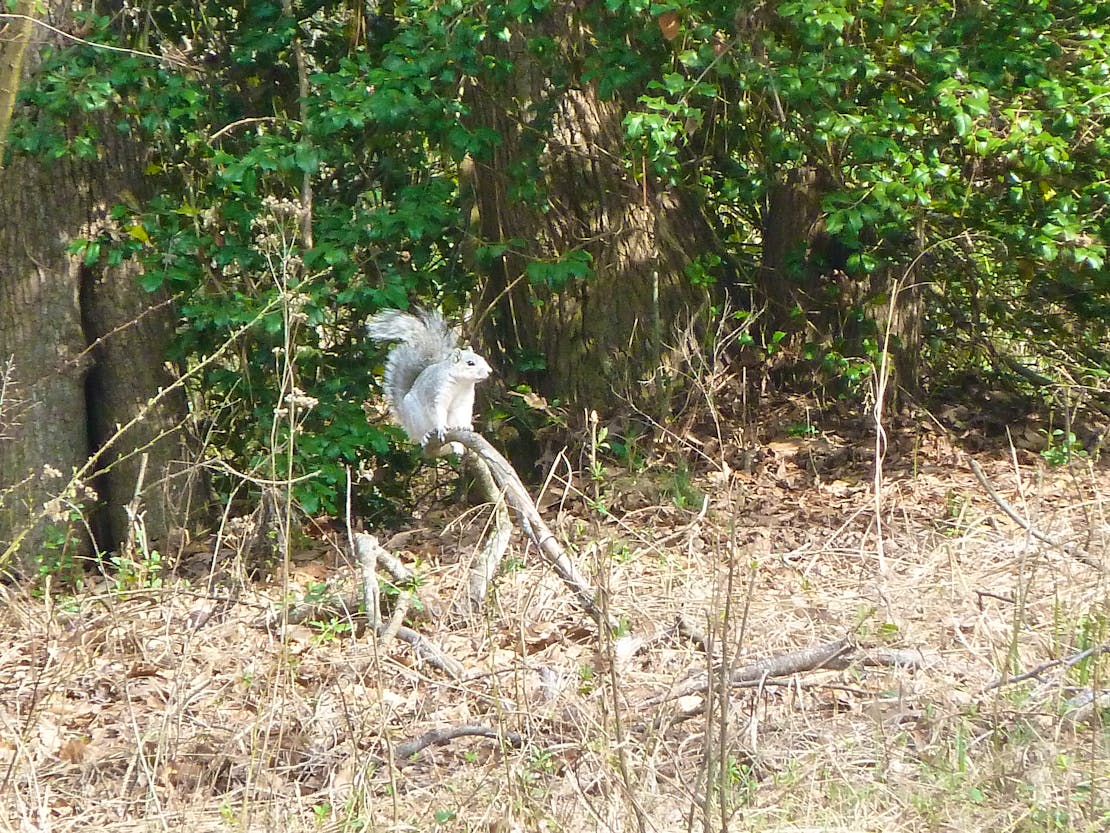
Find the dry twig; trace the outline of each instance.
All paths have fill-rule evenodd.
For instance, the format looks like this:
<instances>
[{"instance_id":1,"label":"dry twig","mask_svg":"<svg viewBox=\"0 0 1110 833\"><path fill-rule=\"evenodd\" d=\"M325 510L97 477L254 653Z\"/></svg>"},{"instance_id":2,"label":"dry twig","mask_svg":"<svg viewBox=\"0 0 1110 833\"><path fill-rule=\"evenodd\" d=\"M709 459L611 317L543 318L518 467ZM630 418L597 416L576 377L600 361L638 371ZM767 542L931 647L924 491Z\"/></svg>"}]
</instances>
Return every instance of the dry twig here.
<instances>
[{"instance_id":1,"label":"dry twig","mask_svg":"<svg viewBox=\"0 0 1110 833\"><path fill-rule=\"evenodd\" d=\"M968 462L977 479L997 505L1016 523L1032 537L1055 548L1082 563L1097 570L1102 570L1103 566L1085 553L1079 552L1059 540L1040 532L1018 514L1014 508L1004 499L995 490L976 461L969 458Z\"/></svg>"},{"instance_id":2,"label":"dry twig","mask_svg":"<svg viewBox=\"0 0 1110 833\"><path fill-rule=\"evenodd\" d=\"M523 736L515 732L501 732L491 727L480 725L465 725L462 726L442 728L429 731L409 741L399 744L394 750L394 760L402 764L429 746L445 744L459 737L474 736L503 740L509 747L518 748L523 745Z\"/></svg>"},{"instance_id":3,"label":"dry twig","mask_svg":"<svg viewBox=\"0 0 1110 833\"><path fill-rule=\"evenodd\" d=\"M820 669L841 670L855 664L870 666L896 666L917 668L925 664L924 658L918 651L880 650L864 653L849 636L835 641L777 655L734 669L729 675L729 684L734 687L747 687L761 684L769 678L787 676ZM685 682L678 691L651 699L648 704L657 704L666 700L709 691L710 679L706 672L700 672Z\"/></svg>"},{"instance_id":4,"label":"dry twig","mask_svg":"<svg viewBox=\"0 0 1110 833\"><path fill-rule=\"evenodd\" d=\"M1039 679L1041 674L1056 667L1070 668L1088 658L1110 651L1110 643L1102 643L1069 656L1044 663L1026 672L1016 675L999 679L987 685L983 690L984 692L1004 686L1035 678Z\"/></svg>"}]
</instances>

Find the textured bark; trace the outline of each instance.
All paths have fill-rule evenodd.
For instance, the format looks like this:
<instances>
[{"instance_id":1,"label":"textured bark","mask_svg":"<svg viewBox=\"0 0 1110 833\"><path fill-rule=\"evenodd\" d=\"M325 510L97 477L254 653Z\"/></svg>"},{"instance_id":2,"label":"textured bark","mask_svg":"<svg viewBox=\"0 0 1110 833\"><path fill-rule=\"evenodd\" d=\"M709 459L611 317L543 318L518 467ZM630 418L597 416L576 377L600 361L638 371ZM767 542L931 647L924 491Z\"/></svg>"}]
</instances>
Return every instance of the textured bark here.
<instances>
[{"instance_id":1,"label":"textured bark","mask_svg":"<svg viewBox=\"0 0 1110 833\"><path fill-rule=\"evenodd\" d=\"M0 551L22 533L31 533L27 543L36 548L49 518L40 518L46 500L61 492L71 474L85 463L89 448L84 401L84 377L89 361L81 356L84 345L78 301L78 268L57 239L57 229L83 221L73 190L58 187L70 181L68 163L56 162L49 171L20 159L0 172L0 203L8 209L0 228L0 360L9 363L4 401L0 405Z\"/></svg>"},{"instance_id":2,"label":"textured bark","mask_svg":"<svg viewBox=\"0 0 1110 833\"><path fill-rule=\"evenodd\" d=\"M770 189L762 229L763 245L758 284L769 309L763 325L767 331L780 330L794 335L793 343L842 339L858 347L863 337L854 310L861 310L879 326L880 334L890 333L888 348L892 357L892 383L888 387L892 404L898 404L902 392L916 393L922 333L923 297L911 274L900 268L879 268L866 279L851 279L845 274L847 251L826 233L820 199L834 187L831 177L815 168L789 169Z\"/></svg>"},{"instance_id":3,"label":"textured bark","mask_svg":"<svg viewBox=\"0 0 1110 833\"><path fill-rule=\"evenodd\" d=\"M811 261L810 252L821 229L820 194L817 172L811 168L801 168L787 171L781 180L771 185L762 230L763 247L759 273L759 285L769 308L769 324L776 329L786 326L791 311L796 305L807 311L813 310L812 295L818 283L818 277Z\"/></svg>"},{"instance_id":4,"label":"textured bark","mask_svg":"<svg viewBox=\"0 0 1110 833\"><path fill-rule=\"evenodd\" d=\"M195 480L165 480L182 454L180 425L187 411L183 394L163 396L151 409L145 405L173 380L161 359L175 320L169 306L143 292L135 283L135 268L86 267L66 249L75 239L94 239L111 225L110 210L124 192L144 193L142 146L114 129L111 117L100 121L102 142L97 160L40 160L14 155L8 168L0 170L0 269L0 361L9 363L0 411L0 571L12 567L11 557L19 550L16 565L38 555L51 526L66 533L73 554L91 553L90 529L100 550L115 549L128 533L124 506L132 501L141 453L149 455L142 499L148 537L154 542L166 536L179 504L195 506ZM69 4L57 1L51 24L64 28ZM80 506L87 523L71 521L66 510ZM109 442L118 426L134 424ZM28 55L28 67L34 66L34 48Z\"/></svg>"},{"instance_id":5,"label":"textured bark","mask_svg":"<svg viewBox=\"0 0 1110 833\"><path fill-rule=\"evenodd\" d=\"M683 271L686 264L704 249L710 234L696 204L680 192L664 190L625 167L630 153L623 140L621 102L601 100L591 85L556 86L532 56L520 48L511 53L513 77L500 86L484 82L470 91L473 120L502 137L491 159L476 161L469 175L476 212L473 228L483 244L507 244L510 248L486 273L481 309L492 311L485 335L508 355L543 355L546 372L524 377L544 394L570 400L573 412L587 407L611 412L629 398L654 412L666 409L666 374L659 369L677 358L667 354L676 328L684 325L705 300L704 292L691 286ZM592 278L572 281L556 291L529 284L525 272L530 261L557 261L573 251L586 251L592 258ZM550 34L565 52L565 62L587 46L586 34L576 29L572 10L562 10L550 24Z\"/></svg>"},{"instance_id":6,"label":"textured bark","mask_svg":"<svg viewBox=\"0 0 1110 833\"><path fill-rule=\"evenodd\" d=\"M71 475L87 461L89 446L84 399L84 380L90 360L81 354L85 346L78 299L79 271L76 261L65 253L66 243L87 220L77 174L69 160L57 160L45 166L17 156L0 173L0 205L5 208L0 226L0 360L7 364L7 382L4 400L0 405L0 555L22 539L26 553L41 547L47 525L68 529L78 550L88 551L89 542L81 526L67 524L64 505L49 501L62 494ZM25 72L33 68L37 54L34 47L26 52ZM72 491L66 498L77 503L83 497Z\"/></svg>"}]
</instances>

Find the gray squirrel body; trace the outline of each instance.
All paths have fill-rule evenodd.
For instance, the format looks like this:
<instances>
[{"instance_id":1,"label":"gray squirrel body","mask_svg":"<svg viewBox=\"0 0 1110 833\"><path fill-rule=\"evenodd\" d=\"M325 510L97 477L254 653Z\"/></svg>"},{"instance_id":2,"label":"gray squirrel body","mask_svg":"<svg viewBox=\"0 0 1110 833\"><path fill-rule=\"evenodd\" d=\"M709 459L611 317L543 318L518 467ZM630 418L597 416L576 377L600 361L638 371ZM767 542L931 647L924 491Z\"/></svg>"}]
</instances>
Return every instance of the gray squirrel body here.
<instances>
[{"instance_id":1,"label":"gray squirrel body","mask_svg":"<svg viewBox=\"0 0 1110 833\"><path fill-rule=\"evenodd\" d=\"M492 371L486 360L472 350L459 346L459 336L436 311L419 309L415 315L397 310L387 310L372 316L367 325L368 336L376 342L398 341L387 356L384 375L384 390L396 420L414 442L425 444L431 435L441 440L447 430L454 428L471 429L476 383L489 377Z\"/></svg>"}]
</instances>

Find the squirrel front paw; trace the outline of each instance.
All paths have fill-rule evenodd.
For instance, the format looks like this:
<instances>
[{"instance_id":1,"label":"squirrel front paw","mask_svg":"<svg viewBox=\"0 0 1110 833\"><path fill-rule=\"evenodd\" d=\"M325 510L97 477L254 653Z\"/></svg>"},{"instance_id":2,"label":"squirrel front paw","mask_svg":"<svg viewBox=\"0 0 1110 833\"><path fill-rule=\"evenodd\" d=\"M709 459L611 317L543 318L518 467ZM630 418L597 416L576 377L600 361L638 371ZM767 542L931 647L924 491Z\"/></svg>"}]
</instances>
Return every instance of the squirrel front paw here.
<instances>
[{"instance_id":1,"label":"squirrel front paw","mask_svg":"<svg viewBox=\"0 0 1110 833\"><path fill-rule=\"evenodd\" d=\"M464 424L466 425L449 426L434 428L428 431L421 440L421 446L426 446L434 439L437 444L441 445L445 444L446 436L448 432L457 430L462 431L473 432L473 424Z\"/></svg>"},{"instance_id":2,"label":"squirrel front paw","mask_svg":"<svg viewBox=\"0 0 1110 833\"><path fill-rule=\"evenodd\" d=\"M425 446L434 439L440 446L444 443L446 434L449 428L445 427L441 427L437 428L434 428L428 431L421 440L421 445Z\"/></svg>"}]
</instances>

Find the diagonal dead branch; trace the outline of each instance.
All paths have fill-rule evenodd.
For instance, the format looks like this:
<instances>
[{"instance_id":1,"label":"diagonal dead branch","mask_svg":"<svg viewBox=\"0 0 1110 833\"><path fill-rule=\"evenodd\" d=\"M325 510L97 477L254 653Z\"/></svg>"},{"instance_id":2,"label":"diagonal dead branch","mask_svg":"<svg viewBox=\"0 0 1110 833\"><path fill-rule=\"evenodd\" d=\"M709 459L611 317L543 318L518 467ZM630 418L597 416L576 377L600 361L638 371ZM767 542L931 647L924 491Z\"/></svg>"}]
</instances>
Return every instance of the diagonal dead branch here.
<instances>
[{"instance_id":1,"label":"diagonal dead branch","mask_svg":"<svg viewBox=\"0 0 1110 833\"><path fill-rule=\"evenodd\" d=\"M374 630L377 638L395 638L411 646L420 659L442 672L455 681L461 679L464 675L464 666L452 657L438 649L418 632L405 626L398 626L394 632L392 624L380 623Z\"/></svg>"},{"instance_id":2,"label":"diagonal dead branch","mask_svg":"<svg viewBox=\"0 0 1110 833\"><path fill-rule=\"evenodd\" d=\"M516 748L523 746L523 736L516 732L502 732L484 725L463 725L465 726L447 727L429 731L413 739L397 745L394 749L394 759L400 766L426 748L433 745L442 745L460 737L475 736L503 740L506 745Z\"/></svg>"},{"instance_id":3,"label":"diagonal dead branch","mask_svg":"<svg viewBox=\"0 0 1110 833\"><path fill-rule=\"evenodd\" d=\"M891 666L917 668L928 665L926 658L919 651L884 649L864 652L850 636L841 639L770 657L732 670L728 677L731 687L749 687L763 684L770 678L788 676L821 669L830 670L842 670L854 664L883 667ZM677 690L650 698L644 705L657 705L664 701L709 691L711 683L709 674L703 671L692 676ZM696 634L690 634L689 638L696 639Z\"/></svg>"},{"instance_id":4,"label":"diagonal dead branch","mask_svg":"<svg viewBox=\"0 0 1110 833\"><path fill-rule=\"evenodd\" d=\"M493 513L488 526L489 532L483 548L474 560L469 577L469 600L472 611L481 610L485 604L489 588L502 562L511 538L512 527L505 499L488 466L481 458L471 453L466 456L467 467L472 474L485 500L493 506Z\"/></svg>"},{"instance_id":5,"label":"diagonal dead branch","mask_svg":"<svg viewBox=\"0 0 1110 833\"><path fill-rule=\"evenodd\" d=\"M849 636L832 642L774 656L734 669L729 675L729 684L741 686L757 682L770 677L787 676L829 666L830 663L855 649L855 645ZM711 684L709 673L702 671L689 679L676 691L650 699L648 704L656 704L668 700L708 691Z\"/></svg>"},{"instance_id":6,"label":"diagonal dead branch","mask_svg":"<svg viewBox=\"0 0 1110 833\"><path fill-rule=\"evenodd\" d=\"M607 624L607 619L598 604L595 591L560 545L555 536L547 526L511 464L481 435L472 430L453 428L446 432L442 442L458 442L478 455L486 465L509 505L516 513L525 532L537 547L541 555L574 594L580 607L600 623Z\"/></svg>"},{"instance_id":7,"label":"diagonal dead branch","mask_svg":"<svg viewBox=\"0 0 1110 833\"><path fill-rule=\"evenodd\" d=\"M375 636L383 642L396 638L410 645L421 659L454 679L460 679L464 672L463 665L434 646L416 631L401 624L407 609L407 602L399 604L390 622L385 623L380 620L380 602L376 573L376 566L383 563L388 565L393 559L380 545L374 536L364 533L354 534L355 552L363 574L363 600L366 610L370 613L369 624Z\"/></svg>"},{"instance_id":8,"label":"diagonal dead branch","mask_svg":"<svg viewBox=\"0 0 1110 833\"><path fill-rule=\"evenodd\" d=\"M976 461L969 458L968 462L977 479L997 505L1016 523L1032 537L1057 549L1063 553L1092 568L1100 571L1104 569L1103 565L1086 553L1076 551L1075 547L1069 545L1039 531L1017 513L1015 509L1003 498L995 490Z\"/></svg>"},{"instance_id":9,"label":"diagonal dead branch","mask_svg":"<svg viewBox=\"0 0 1110 833\"><path fill-rule=\"evenodd\" d=\"M1076 653L1069 656L1044 663L1026 672L996 680L984 687L984 692L1031 679L1040 679L1040 675L1049 670L1059 667L1070 668L1088 658L1096 656L1110 651L1110 642L1106 642Z\"/></svg>"}]
</instances>

